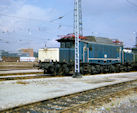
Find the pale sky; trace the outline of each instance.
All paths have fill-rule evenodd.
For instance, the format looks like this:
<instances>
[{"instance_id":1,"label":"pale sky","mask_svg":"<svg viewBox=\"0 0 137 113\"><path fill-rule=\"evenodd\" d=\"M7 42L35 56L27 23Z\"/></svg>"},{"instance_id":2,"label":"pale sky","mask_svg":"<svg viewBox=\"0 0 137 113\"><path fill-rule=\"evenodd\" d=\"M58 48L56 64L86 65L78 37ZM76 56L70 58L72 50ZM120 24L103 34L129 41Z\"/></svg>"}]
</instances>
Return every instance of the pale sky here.
<instances>
[{"instance_id":1,"label":"pale sky","mask_svg":"<svg viewBox=\"0 0 137 113\"><path fill-rule=\"evenodd\" d=\"M59 37L59 35L64 35L68 33L73 33L73 14L74 0L0 0L0 50L4 49L11 52L17 51L22 48L34 48L34 51L45 47L45 43L49 47L59 47L59 45L56 41ZM118 39L124 42L124 47L133 47L135 44L135 32L137 32L137 0L82 0L83 26L83 33L86 37L86 35L91 35L111 38L114 39ZM58 20L58 18L63 16L63 18Z\"/></svg>"}]
</instances>

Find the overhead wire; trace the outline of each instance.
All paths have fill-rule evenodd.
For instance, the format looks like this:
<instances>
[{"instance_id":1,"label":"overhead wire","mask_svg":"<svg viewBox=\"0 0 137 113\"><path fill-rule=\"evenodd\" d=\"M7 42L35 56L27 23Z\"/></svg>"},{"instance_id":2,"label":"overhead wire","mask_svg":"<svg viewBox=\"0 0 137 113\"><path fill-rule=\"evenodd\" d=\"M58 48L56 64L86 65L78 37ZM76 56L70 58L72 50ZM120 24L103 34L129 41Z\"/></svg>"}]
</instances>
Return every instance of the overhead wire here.
<instances>
[{"instance_id":1,"label":"overhead wire","mask_svg":"<svg viewBox=\"0 0 137 113\"><path fill-rule=\"evenodd\" d=\"M59 16L58 18L49 20L40 19L32 18L21 17L12 15L9 15L1 13L0 14L2 16L10 17L20 19L26 20L39 21L45 21L50 23L54 23L54 22L54 21L63 19L65 16L70 13L70 10L69 13L68 12L63 15L64 16ZM57 23L55 23L55 24L59 24Z\"/></svg>"},{"instance_id":2,"label":"overhead wire","mask_svg":"<svg viewBox=\"0 0 137 113\"><path fill-rule=\"evenodd\" d=\"M39 21L44 21L51 22L43 19L30 18L21 17L12 15L8 15L6 14L0 13L1 16L3 16L15 18L26 20Z\"/></svg>"},{"instance_id":3,"label":"overhead wire","mask_svg":"<svg viewBox=\"0 0 137 113\"><path fill-rule=\"evenodd\" d=\"M134 3L128 0L126 0L128 3L135 7L137 7L137 5Z\"/></svg>"},{"instance_id":4,"label":"overhead wire","mask_svg":"<svg viewBox=\"0 0 137 113\"><path fill-rule=\"evenodd\" d=\"M7 15L7 14L0 13L1 16L11 17L10 18L23 19L23 20L29 20L29 21L45 21L50 23L53 23L53 24L58 24L58 26L57 29L60 29L62 26L66 26L66 27L73 27L72 25L66 25L67 24L57 23L56 21L59 20L63 19L66 16L70 13L70 11L64 14L63 16L59 16L58 18L52 20L36 19L36 18L26 18L26 17L19 17L19 16L14 16L14 15ZM28 31L29 35L31 34L31 29L29 28L27 30ZM43 31L51 35L53 35L54 33L49 33L48 31ZM3 42L3 43L9 43L9 42L3 42L3 40L0 40L1 42ZM22 42L23 40L19 39L19 42ZM6 31L1 32L4 33L4 34L7 33ZM39 31L40 31L40 27L39 27ZM21 35L21 34L18 34ZM53 11L53 10L52 10ZM56 34L56 33L55 33ZM26 36L25 37L26 37Z\"/></svg>"},{"instance_id":5,"label":"overhead wire","mask_svg":"<svg viewBox=\"0 0 137 113\"><path fill-rule=\"evenodd\" d=\"M57 18L50 21L50 22L54 22L54 21L62 19L68 15L70 15L68 14L72 12L72 10L70 10L62 16L60 16Z\"/></svg>"},{"instance_id":6,"label":"overhead wire","mask_svg":"<svg viewBox=\"0 0 137 113\"><path fill-rule=\"evenodd\" d=\"M30 34L26 35L22 34L17 34L17 36L22 37L26 37L22 39L23 38L21 38L15 41L17 41L21 43L31 41L32 42L33 41L32 38L33 37L33 39L37 39L37 37L39 37L39 39L46 40L47 40L47 39L47 38L43 37L36 36L37 35L33 36L29 37ZM12 42L8 40L9 41L5 40L7 39L7 37L3 37L2 40L0 37L0 43L14 43L12 40ZM56 33L52 33L48 31L46 31L43 33L47 32L45 33L49 35L48 36L50 35L50 37L54 35L52 34L56 35L54 34L58 35ZM9 40L10 36L8 36L8 38ZM45 34L44 36L46 36ZM14 37L13 35L12 37ZM49 40L49 37L48 39L48 40ZM32 32L33 32L33 31L32 30Z\"/></svg>"},{"instance_id":7,"label":"overhead wire","mask_svg":"<svg viewBox=\"0 0 137 113\"><path fill-rule=\"evenodd\" d=\"M40 21L45 21L50 23L58 25L57 29L61 28L63 26L64 28L64 26L68 27L72 27L73 26L64 24L60 23L57 23L56 20L60 20L65 17L68 13L68 12L62 16L61 16L56 19L46 21L48 20L39 19L29 18L15 16L11 15L13 16L9 15L8 15L0 13L0 15L14 18L26 20ZM1 33L7 33L5 31ZM31 31L29 29L28 27L28 31ZM70 11L69 12L70 14ZM30 32L29 33L30 35Z\"/></svg>"}]
</instances>

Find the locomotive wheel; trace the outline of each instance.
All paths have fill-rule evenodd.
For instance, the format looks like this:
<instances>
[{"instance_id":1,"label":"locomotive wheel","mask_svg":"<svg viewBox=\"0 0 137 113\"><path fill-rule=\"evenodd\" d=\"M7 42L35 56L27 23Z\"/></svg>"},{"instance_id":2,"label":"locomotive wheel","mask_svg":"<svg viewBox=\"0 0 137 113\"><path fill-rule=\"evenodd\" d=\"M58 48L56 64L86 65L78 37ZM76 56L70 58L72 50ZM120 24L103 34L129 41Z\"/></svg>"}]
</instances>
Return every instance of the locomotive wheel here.
<instances>
[{"instance_id":1,"label":"locomotive wheel","mask_svg":"<svg viewBox=\"0 0 137 113\"><path fill-rule=\"evenodd\" d=\"M84 72L83 67L80 67L80 73L83 74L84 74Z\"/></svg>"},{"instance_id":2,"label":"locomotive wheel","mask_svg":"<svg viewBox=\"0 0 137 113\"><path fill-rule=\"evenodd\" d=\"M130 66L126 66L125 69L126 72L129 72L130 70Z\"/></svg>"},{"instance_id":3,"label":"locomotive wheel","mask_svg":"<svg viewBox=\"0 0 137 113\"><path fill-rule=\"evenodd\" d=\"M91 66L90 70L91 68L91 74L96 74L96 70L95 66Z\"/></svg>"},{"instance_id":4,"label":"locomotive wheel","mask_svg":"<svg viewBox=\"0 0 137 113\"><path fill-rule=\"evenodd\" d=\"M106 65L105 64L103 71L103 73L108 73L109 71L109 67Z\"/></svg>"},{"instance_id":5,"label":"locomotive wheel","mask_svg":"<svg viewBox=\"0 0 137 113\"><path fill-rule=\"evenodd\" d=\"M96 73L99 74L101 72L100 67L100 65L96 65L95 67L96 69Z\"/></svg>"},{"instance_id":6,"label":"locomotive wheel","mask_svg":"<svg viewBox=\"0 0 137 113\"><path fill-rule=\"evenodd\" d=\"M104 69L102 65L100 67L100 73L103 73L104 71Z\"/></svg>"},{"instance_id":7,"label":"locomotive wheel","mask_svg":"<svg viewBox=\"0 0 137 113\"><path fill-rule=\"evenodd\" d=\"M117 64L115 66L115 70L118 74L120 71L120 66L121 65Z\"/></svg>"},{"instance_id":8,"label":"locomotive wheel","mask_svg":"<svg viewBox=\"0 0 137 113\"><path fill-rule=\"evenodd\" d=\"M62 71L63 73L61 74L65 75L69 74L69 69L67 65L68 64L64 64L62 67Z\"/></svg>"},{"instance_id":9,"label":"locomotive wheel","mask_svg":"<svg viewBox=\"0 0 137 113\"><path fill-rule=\"evenodd\" d=\"M114 73L115 71L115 66L111 65L110 66L110 73Z\"/></svg>"},{"instance_id":10,"label":"locomotive wheel","mask_svg":"<svg viewBox=\"0 0 137 113\"><path fill-rule=\"evenodd\" d=\"M120 72L124 72L125 70L125 66L124 65L120 65Z\"/></svg>"},{"instance_id":11,"label":"locomotive wheel","mask_svg":"<svg viewBox=\"0 0 137 113\"><path fill-rule=\"evenodd\" d=\"M87 73L90 74L91 73L91 69L89 68Z\"/></svg>"}]
</instances>

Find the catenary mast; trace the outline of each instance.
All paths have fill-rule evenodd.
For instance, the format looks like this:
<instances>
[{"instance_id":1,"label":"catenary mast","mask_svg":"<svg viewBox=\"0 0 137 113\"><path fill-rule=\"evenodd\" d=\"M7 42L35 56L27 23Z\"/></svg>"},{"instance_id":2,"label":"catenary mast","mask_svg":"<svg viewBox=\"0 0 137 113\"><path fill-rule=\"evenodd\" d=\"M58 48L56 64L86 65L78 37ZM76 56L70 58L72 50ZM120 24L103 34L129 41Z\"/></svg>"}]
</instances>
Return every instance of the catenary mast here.
<instances>
[{"instance_id":1,"label":"catenary mast","mask_svg":"<svg viewBox=\"0 0 137 113\"><path fill-rule=\"evenodd\" d=\"M83 36L83 32L82 21L82 5L81 1L83 0L79 0L79 32L80 36Z\"/></svg>"},{"instance_id":2,"label":"catenary mast","mask_svg":"<svg viewBox=\"0 0 137 113\"><path fill-rule=\"evenodd\" d=\"M136 43L135 47L137 48L137 31L136 34Z\"/></svg>"},{"instance_id":3,"label":"catenary mast","mask_svg":"<svg viewBox=\"0 0 137 113\"><path fill-rule=\"evenodd\" d=\"M81 0L74 0L74 27L75 41L75 72L73 76L74 78L81 77L80 73L80 69L79 56L79 36L82 35L83 35L82 30L82 13L81 4Z\"/></svg>"}]
</instances>

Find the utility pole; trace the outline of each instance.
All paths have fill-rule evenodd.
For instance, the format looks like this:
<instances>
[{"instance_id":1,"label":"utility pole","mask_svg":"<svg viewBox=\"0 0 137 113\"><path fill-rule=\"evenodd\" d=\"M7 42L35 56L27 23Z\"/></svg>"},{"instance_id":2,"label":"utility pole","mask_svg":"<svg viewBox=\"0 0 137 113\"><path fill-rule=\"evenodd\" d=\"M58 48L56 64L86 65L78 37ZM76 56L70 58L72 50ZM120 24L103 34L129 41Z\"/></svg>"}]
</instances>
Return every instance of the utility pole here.
<instances>
[{"instance_id":1,"label":"utility pole","mask_svg":"<svg viewBox=\"0 0 137 113\"><path fill-rule=\"evenodd\" d=\"M74 27L75 41L75 72L73 76L73 78L81 78L82 76L80 74L80 70L79 55L79 36L82 35L82 15L81 4L81 0L74 0Z\"/></svg>"},{"instance_id":2,"label":"utility pole","mask_svg":"<svg viewBox=\"0 0 137 113\"><path fill-rule=\"evenodd\" d=\"M75 25L77 20L76 17L76 16L79 16L79 20L78 18L79 24L79 32L80 36L83 36L83 30L82 17L82 6L81 1L83 0L78 0L78 3L77 0L74 0L74 24L73 29L75 34L76 26L77 25ZM77 15L76 10L77 12L77 2L78 4L78 13L80 14Z\"/></svg>"},{"instance_id":3,"label":"utility pole","mask_svg":"<svg viewBox=\"0 0 137 113\"><path fill-rule=\"evenodd\" d=\"M136 34L136 43L135 47L137 48L137 31Z\"/></svg>"},{"instance_id":4,"label":"utility pole","mask_svg":"<svg viewBox=\"0 0 137 113\"><path fill-rule=\"evenodd\" d=\"M137 32L133 32L135 35L135 39L136 37L135 42L136 40L135 46L137 49Z\"/></svg>"},{"instance_id":5,"label":"utility pole","mask_svg":"<svg viewBox=\"0 0 137 113\"><path fill-rule=\"evenodd\" d=\"M79 32L80 36L83 36L83 30L82 17L82 2L81 1L83 0L79 0Z\"/></svg>"}]
</instances>

